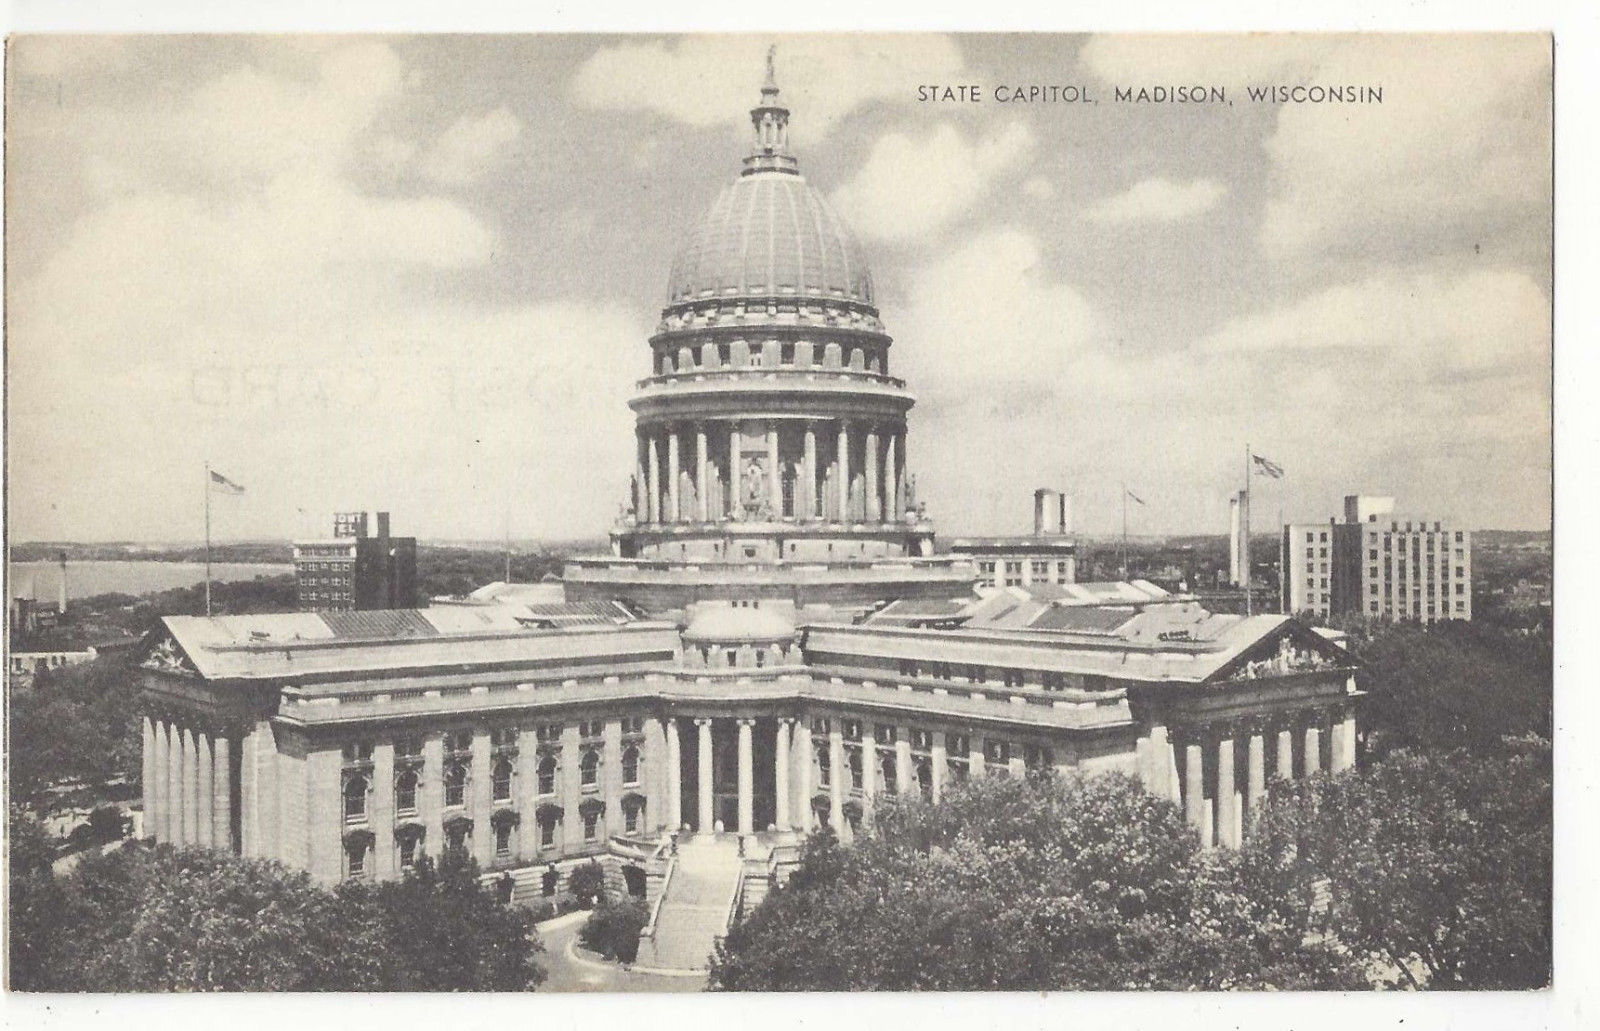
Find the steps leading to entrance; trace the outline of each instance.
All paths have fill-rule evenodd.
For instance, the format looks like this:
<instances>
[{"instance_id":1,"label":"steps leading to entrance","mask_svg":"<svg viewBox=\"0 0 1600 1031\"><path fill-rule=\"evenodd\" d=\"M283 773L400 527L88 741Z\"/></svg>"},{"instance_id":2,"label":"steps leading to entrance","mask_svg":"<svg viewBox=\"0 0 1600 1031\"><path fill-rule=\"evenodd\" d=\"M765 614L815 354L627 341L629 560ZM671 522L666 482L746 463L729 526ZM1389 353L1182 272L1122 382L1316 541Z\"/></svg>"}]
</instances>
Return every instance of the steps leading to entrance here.
<instances>
[{"instance_id":1,"label":"steps leading to entrance","mask_svg":"<svg viewBox=\"0 0 1600 1031\"><path fill-rule=\"evenodd\" d=\"M689 842L680 848L676 866L658 912L654 937L641 943L639 963L651 966L680 969L706 969L716 938L725 933L730 901L743 863L732 841Z\"/></svg>"}]
</instances>

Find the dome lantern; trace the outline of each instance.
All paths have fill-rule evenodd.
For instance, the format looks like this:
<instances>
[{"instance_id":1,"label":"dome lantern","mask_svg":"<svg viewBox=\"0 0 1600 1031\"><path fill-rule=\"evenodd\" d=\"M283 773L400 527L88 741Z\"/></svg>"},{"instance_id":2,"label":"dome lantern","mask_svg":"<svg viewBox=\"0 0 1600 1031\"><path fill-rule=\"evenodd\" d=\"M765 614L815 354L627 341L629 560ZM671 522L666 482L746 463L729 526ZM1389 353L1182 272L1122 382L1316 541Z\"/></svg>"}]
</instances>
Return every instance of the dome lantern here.
<instances>
[{"instance_id":1,"label":"dome lantern","mask_svg":"<svg viewBox=\"0 0 1600 1031\"><path fill-rule=\"evenodd\" d=\"M798 175L797 161L788 151L787 130L789 111L779 97L779 89L775 81L774 65L776 45L768 49L766 77L758 104L750 112L755 135L753 150L744 160L743 176L764 172L778 172Z\"/></svg>"}]
</instances>

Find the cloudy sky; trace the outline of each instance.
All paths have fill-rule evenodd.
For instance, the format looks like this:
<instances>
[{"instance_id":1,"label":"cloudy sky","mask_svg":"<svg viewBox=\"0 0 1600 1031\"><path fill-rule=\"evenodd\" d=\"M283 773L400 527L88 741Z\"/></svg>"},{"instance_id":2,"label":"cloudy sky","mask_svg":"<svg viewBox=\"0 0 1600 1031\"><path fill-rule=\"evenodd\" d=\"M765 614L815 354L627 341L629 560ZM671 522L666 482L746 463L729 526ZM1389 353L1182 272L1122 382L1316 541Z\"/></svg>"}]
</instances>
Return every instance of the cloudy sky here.
<instances>
[{"instance_id":1,"label":"cloudy sky","mask_svg":"<svg viewBox=\"0 0 1600 1031\"><path fill-rule=\"evenodd\" d=\"M201 534L201 471L205 460L250 491L215 505L218 537L275 537L320 530L335 508L391 508L399 531L434 538L595 536L626 496L633 446L627 397L647 358L676 242L739 166L769 37L23 38L12 43L7 120L8 515L13 539L194 539ZM1133 532L1223 532L1246 441L1289 472L1263 489L1257 522L1327 517L1347 491L1395 493L1402 511L1451 517L1475 529L1549 526L1550 54L1544 37L778 37L778 69L802 170L854 225L870 256L896 368L917 394L909 450L922 495L944 533L1026 530L1034 485L1065 485L1086 533L1115 531L1123 482L1144 498ZM1382 105L1251 104L1244 88L1264 83L1380 84ZM1114 86L1223 85L1231 105L1115 104ZM991 91L999 84L1080 86L1099 104L998 104ZM918 103L919 84L978 84L982 103Z\"/></svg>"}]
</instances>

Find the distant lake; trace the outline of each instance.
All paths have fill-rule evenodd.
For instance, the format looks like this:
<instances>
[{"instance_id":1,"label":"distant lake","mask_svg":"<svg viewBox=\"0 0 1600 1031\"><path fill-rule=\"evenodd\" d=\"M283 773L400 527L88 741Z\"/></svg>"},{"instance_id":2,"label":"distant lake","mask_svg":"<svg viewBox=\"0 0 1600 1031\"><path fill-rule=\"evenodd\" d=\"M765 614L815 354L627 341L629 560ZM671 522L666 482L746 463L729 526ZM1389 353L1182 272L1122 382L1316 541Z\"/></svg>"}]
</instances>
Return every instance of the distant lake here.
<instances>
[{"instance_id":1,"label":"distant lake","mask_svg":"<svg viewBox=\"0 0 1600 1031\"><path fill-rule=\"evenodd\" d=\"M127 561L74 561L67 565L68 597L74 599L109 593L139 595L200 584L205 581L205 565L196 562ZM9 589L11 596L37 597L43 601L57 598L60 577L59 565L53 562L20 562L10 564ZM212 563L212 582L232 582L292 574L295 568L290 564Z\"/></svg>"}]
</instances>

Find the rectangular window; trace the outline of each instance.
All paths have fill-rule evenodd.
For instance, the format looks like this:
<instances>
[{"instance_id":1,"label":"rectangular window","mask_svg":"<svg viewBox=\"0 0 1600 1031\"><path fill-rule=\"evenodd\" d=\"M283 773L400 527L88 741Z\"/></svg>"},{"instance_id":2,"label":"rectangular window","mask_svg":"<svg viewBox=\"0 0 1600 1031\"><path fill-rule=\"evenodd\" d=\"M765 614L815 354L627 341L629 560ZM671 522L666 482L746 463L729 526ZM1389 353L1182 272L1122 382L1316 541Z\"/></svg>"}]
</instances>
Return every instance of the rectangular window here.
<instances>
[{"instance_id":1,"label":"rectangular window","mask_svg":"<svg viewBox=\"0 0 1600 1031\"><path fill-rule=\"evenodd\" d=\"M1024 673L1020 670L1008 669L1004 671L1004 686L1011 687L1020 688L1024 686Z\"/></svg>"},{"instance_id":2,"label":"rectangular window","mask_svg":"<svg viewBox=\"0 0 1600 1031\"><path fill-rule=\"evenodd\" d=\"M598 836L598 822L599 812L592 810L582 815L583 827L583 834L585 842L591 842L596 840Z\"/></svg>"},{"instance_id":3,"label":"rectangular window","mask_svg":"<svg viewBox=\"0 0 1600 1031\"><path fill-rule=\"evenodd\" d=\"M399 842L399 864L402 869L409 869L415 866L417 853L417 838L411 834L401 838Z\"/></svg>"},{"instance_id":4,"label":"rectangular window","mask_svg":"<svg viewBox=\"0 0 1600 1031\"><path fill-rule=\"evenodd\" d=\"M500 858L508 858L511 854L511 845L512 827L508 824L500 824L494 828L495 855Z\"/></svg>"}]
</instances>

